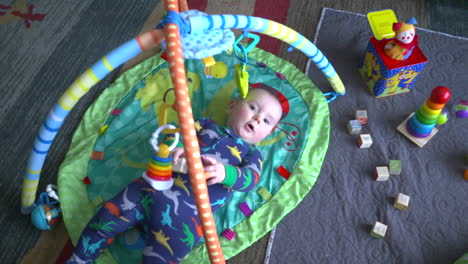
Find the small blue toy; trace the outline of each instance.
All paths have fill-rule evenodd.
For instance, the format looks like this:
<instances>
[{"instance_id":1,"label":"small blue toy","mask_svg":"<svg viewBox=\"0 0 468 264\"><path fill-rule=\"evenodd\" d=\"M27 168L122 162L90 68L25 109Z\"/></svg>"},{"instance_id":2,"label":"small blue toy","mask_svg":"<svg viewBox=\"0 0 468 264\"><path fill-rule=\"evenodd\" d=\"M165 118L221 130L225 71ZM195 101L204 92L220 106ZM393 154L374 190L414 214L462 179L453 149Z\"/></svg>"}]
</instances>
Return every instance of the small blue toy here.
<instances>
[{"instance_id":1,"label":"small blue toy","mask_svg":"<svg viewBox=\"0 0 468 264\"><path fill-rule=\"evenodd\" d=\"M61 210L58 206L59 201L55 191L53 188L53 185L48 185L46 191L40 194L38 201L35 203L35 207L31 215L33 225L37 228L41 230L51 230L57 223L60 216ZM50 198L54 198L56 200L51 202Z\"/></svg>"}]
</instances>

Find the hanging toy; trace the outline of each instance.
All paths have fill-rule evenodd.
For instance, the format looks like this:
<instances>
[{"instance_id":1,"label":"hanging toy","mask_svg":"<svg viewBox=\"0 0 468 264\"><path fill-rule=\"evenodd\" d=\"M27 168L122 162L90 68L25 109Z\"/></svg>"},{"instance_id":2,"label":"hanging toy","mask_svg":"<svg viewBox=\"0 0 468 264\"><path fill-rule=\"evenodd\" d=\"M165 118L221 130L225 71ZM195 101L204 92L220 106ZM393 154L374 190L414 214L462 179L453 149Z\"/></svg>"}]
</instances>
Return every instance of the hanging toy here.
<instances>
[{"instance_id":1,"label":"hanging toy","mask_svg":"<svg viewBox=\"0 0 468 264\"><path fill-rule=\"evenodd\" d=\"M235 75L238 88L240 92L242 98L246 98L246 97L248 93L249 74L246 70L246 68L245 64L236 64L235 69Z\"/></svg>"},{"instance_id":2,"label":"hanging toy","mask_svg":"<svg viewBox=\"0 0 468 264\"><path fill-rule=\"evenodd\" d=\"M172 177L172 160L171 151L176 147L179 140L179 133L175 133L175 138L170 147L165 143L158 143L159 134L163 131L173 131L176 127L167 123L166 125L160 126L152 135L150 142L155 152L153 153L150 161L148 164L147 170L143 173L143 178L155 189L160 191L170 189L173 185L174 181Z\"/></svg>"},{"instance_id":3,"label":"hanging toy","mask_svg":"<svg viewBox=\"0 0 468 264\"><path fill-rule=\"evenodd\" d=\"M41 193L38 200L34 205L35 207L33 210L31 215L32 223L35 227L41 230L51 230L57 223L60 216L61 210L59 206L58 208L59 199L54 189L56 189L56 186L49 184L46 189L46 192ZM55 201L51 201L50 198L56 199Z\"/></svg>"},{"instance_id":4,"label":"hanging toy","mask_svg":"<svg viewBox=\"0 0 468 264\"><path fill-rule=\"evenodd\" d=\"M249 74L247 71L247 66L248 58L247 53L253 49L260 41L260 36L246 32L239 37L234 43L234 51L237 57L241 62L241 64L236 64L235 69L235 78L238 89L242 98L246 98L249 88ZM240 41L245 38L251 38L252 40L247 46L241 45Z\"/></svg>"}]
</instances>

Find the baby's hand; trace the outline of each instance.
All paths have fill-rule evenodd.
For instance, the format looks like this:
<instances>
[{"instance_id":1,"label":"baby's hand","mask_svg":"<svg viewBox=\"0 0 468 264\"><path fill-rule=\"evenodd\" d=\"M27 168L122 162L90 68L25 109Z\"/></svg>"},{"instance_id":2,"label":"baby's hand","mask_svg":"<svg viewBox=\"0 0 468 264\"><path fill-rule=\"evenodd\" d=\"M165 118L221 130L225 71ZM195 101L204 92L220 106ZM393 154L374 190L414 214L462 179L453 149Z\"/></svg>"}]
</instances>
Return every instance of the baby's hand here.
<instances>
[{"instance_id":1,"label":"baby's hand","mask_svg":"<svg viewBox=\"0 0 468 264\"><path fill-rule=\"evenodd\" d=\"M176 147L172 152L173 163L177 163L177 162L179 159L184 157L185 156L184 152L184 148L180 147Z\"/></svg>"},{"instance_id":2,"label":"baby's hand","mask_svg":"<svg viewBox=\"0 0 468 264\"><path fill-rule=\"evenodd\" d=\"M211 157L206 156L202 156L202 158L204 165L205 172L207 183L207 185L212 185L217 183L221 183L225 178L225 169L223 163L222 163Z\"/></svg>"}]
</instances>

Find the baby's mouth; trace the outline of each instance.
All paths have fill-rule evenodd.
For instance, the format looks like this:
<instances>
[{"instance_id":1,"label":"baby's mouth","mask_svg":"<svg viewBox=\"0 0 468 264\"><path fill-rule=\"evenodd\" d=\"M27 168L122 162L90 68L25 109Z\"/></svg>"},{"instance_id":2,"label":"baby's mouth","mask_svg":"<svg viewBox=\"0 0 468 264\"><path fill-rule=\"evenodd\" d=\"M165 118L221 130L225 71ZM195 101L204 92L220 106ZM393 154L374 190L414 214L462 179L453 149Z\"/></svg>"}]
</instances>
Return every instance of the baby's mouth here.
<instances>
[{"instance_id":1,"label":"baby's mouth","mask_svg":"<svg viewBox=\"0 0 468 264\"><path fill-rule=\"evenodd\" d=\"M253 132L254 130L254 126L251 124L247 124L246 126L249 131Z\"/></svg>"}]
</instances>

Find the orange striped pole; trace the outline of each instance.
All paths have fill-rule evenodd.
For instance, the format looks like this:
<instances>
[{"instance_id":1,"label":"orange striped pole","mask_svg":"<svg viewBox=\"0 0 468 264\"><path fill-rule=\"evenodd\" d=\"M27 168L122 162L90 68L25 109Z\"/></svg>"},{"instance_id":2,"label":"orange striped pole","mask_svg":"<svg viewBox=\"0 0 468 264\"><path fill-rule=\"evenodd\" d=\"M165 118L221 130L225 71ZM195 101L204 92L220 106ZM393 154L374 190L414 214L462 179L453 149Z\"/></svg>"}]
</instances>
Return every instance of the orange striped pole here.
<instances>
[{"instance_id":1,"label":"orange striped pole","mask_svg":"<svg viewBox=\"0 0 468 264\"><path fill-rule=\"evenodd\" d=\"M189 8L188 7L187 1L185 0L180 0L178 1L179 5L179 9L181 13L182 12L188 11Z\"/></svg>"},{"instance_id":2,"label":"orange striped pole","mask_svg":"<svg viewBox=\"0 0 468 264\"><path fill-rule=\"evenodd\" d=\"M181 47L179 29L177 25L173 23L169 23L164 28L165 37L167 44L167 53L172 81L175 87L176 107L180 125L191 184L199 217L203 232L207 249L211 263L225 263L224 257L217 234L213 215L210 204L203 166L201 160L200 150L197 139L190 99L187 86L185 69L183 56ZM178 12L178 0L166 0L165 5L166 11L173 11Z\"/></svg>"}]
</instances>

